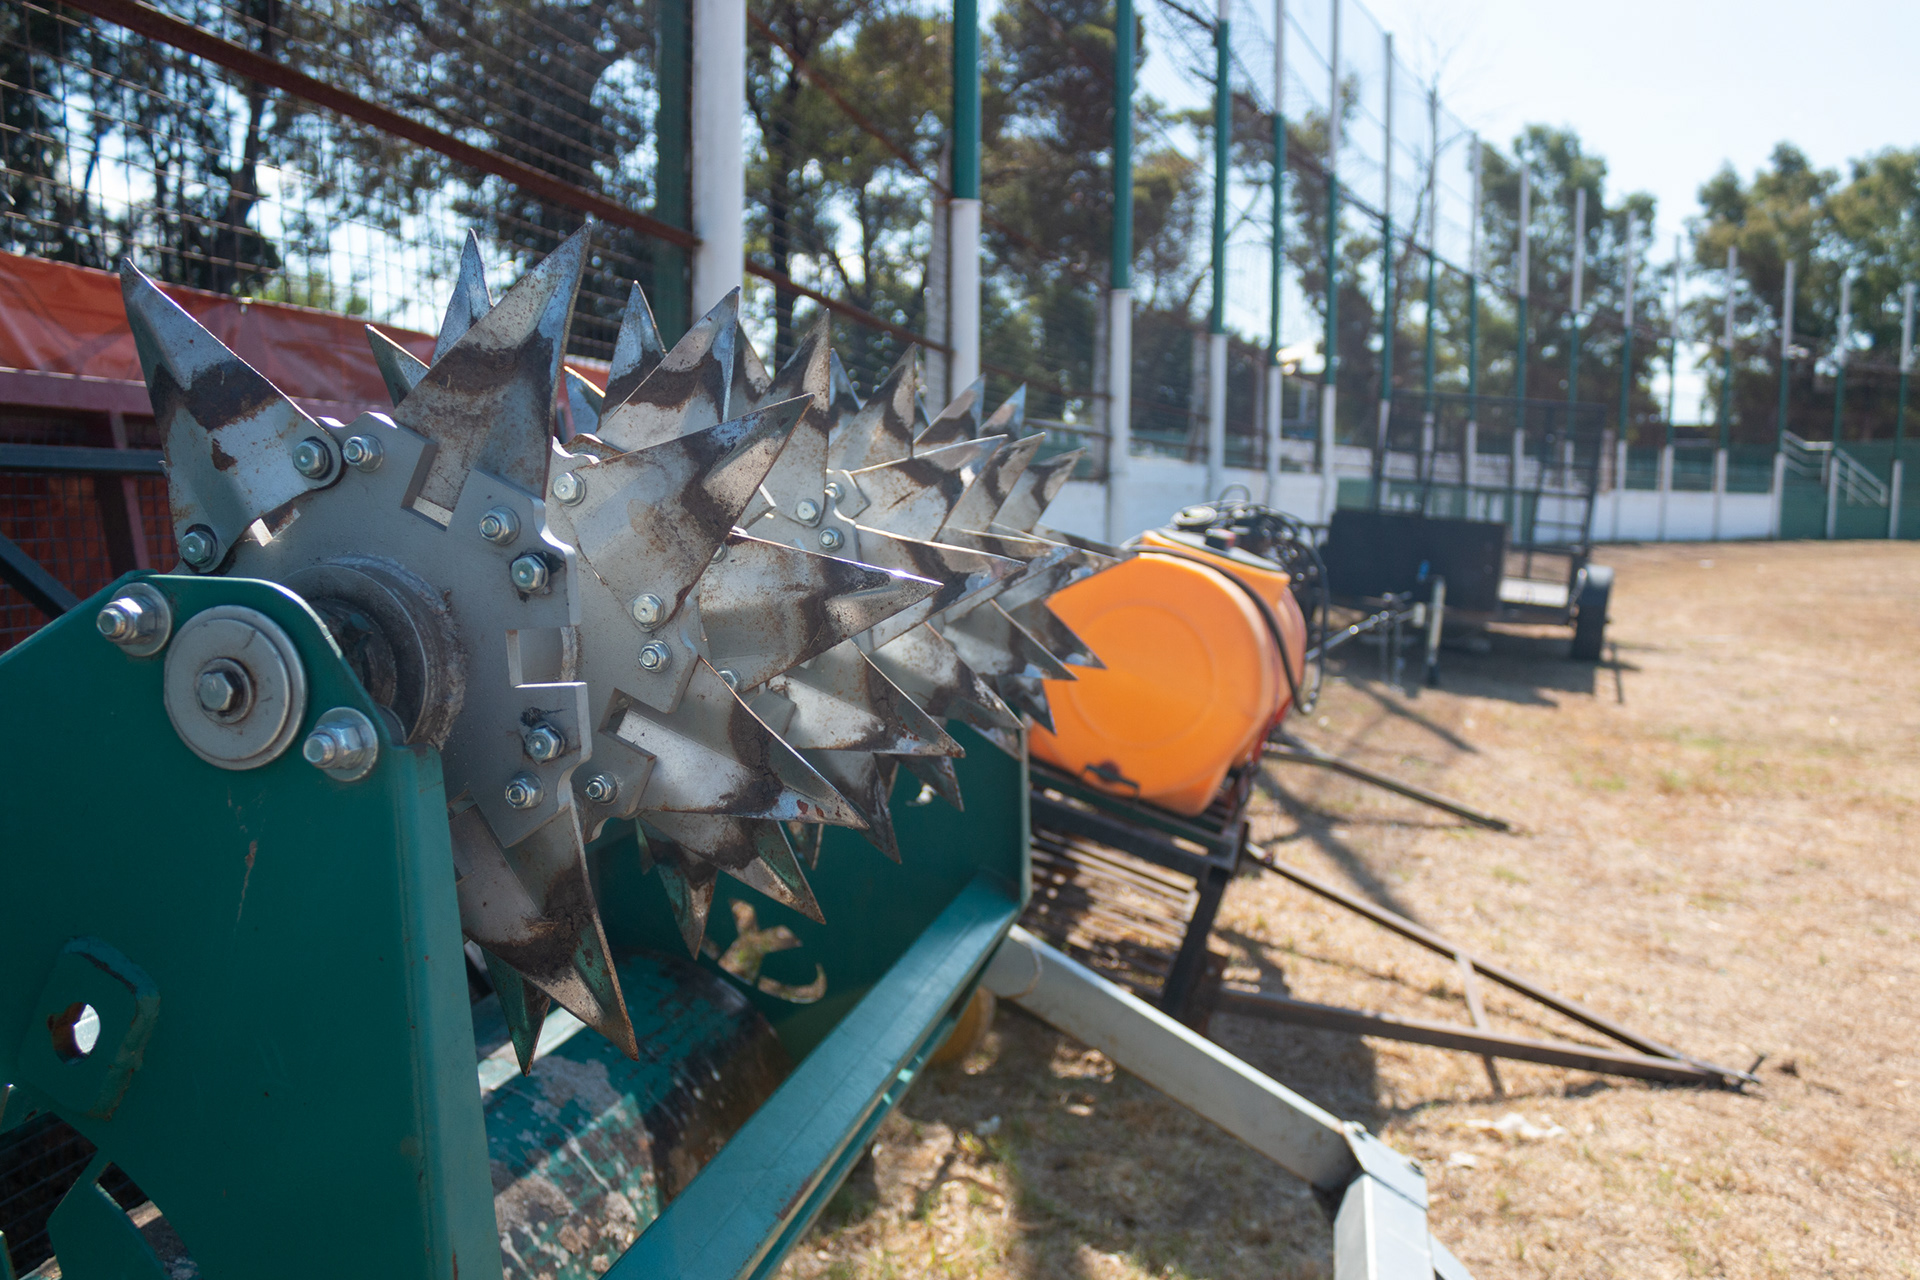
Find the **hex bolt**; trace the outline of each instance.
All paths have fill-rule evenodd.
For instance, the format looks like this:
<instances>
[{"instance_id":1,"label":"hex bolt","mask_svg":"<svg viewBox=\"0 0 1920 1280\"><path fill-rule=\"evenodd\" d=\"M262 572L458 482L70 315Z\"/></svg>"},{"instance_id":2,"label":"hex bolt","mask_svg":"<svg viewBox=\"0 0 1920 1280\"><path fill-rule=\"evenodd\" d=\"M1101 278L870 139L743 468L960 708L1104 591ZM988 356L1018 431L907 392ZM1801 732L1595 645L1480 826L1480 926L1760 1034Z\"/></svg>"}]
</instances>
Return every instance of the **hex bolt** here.
<instances>
[{"instance_id":1,"label":"hex bolt","mask_svg":"<svg viewBox=\"0 0 1920 1280\"><path fill-rule=\"evenodd\" d=\"M296 443L290 451L294 468L304 477L311 480L323 480L332 469L332 457L324 441L316 437L307 437Z\"/></svg>"},{"instance_id":2,"label":"hex bolt","mask_svg":"<svg viewBox=\"0 0 1920 1280\"><path fill-rule=\"evenodd\" d=\"M723 543L716 547L710 559L710 564L716 564L726 559L728 552L728 547Z\"/></svg>"},{"instance_id":3,"label":"hex bolt","mask_svg":"<svg viewBox=\"0 0 1920 1280\"><path fill-rule=\"evenodd\" d=\"M811 525L820 519L821 511L819 503L810 498L802 498L795 504L795 516L800 522Z\"/></svg>"},{"instance_id":4,"label":"hex bolt","mask_svg":"<svg viewBox=\"0 0 1920 1280\"><path fill-rule=\"evenodd\" d=\"M135 642L140 638L143 623L147 621L148 612L140 601L127 597L121 597L110 601L96 616L96 625L102 637L121 646Z\"/></svg>"},{"instance_id":5,"label":"hex bolt","mask_svg":"<svg viewBox=\"0 0 1920 1280\"><path fill-rule=\"evenodd\" d=\"M842 488L838 481L830 481L824 487L824 491L827 498L836 501L842 496L843 492Z\"/></svg>"},{"instance_id":6,"label":"hex bolt","mask_svg":"<svg viewBox=\"0 0 1920 1280\"><path fill-rule=\"evenodd\" d=\"M565 750L565 741L561 734L550 725L542 723L527 730L523 736L523 748L528 757L537 762L546 763L558 757Z\"/></svg>"},{"instance_id":7,"label":"hex bolt","mask_svg":"<svg viewBox=\"0 0 1920 1280\"><path fill-rule=\"evenodd\" d=\"M549 581L549 572L546 562L539 556L529 553L515 558L509 567L512 583L522 592L531 593L543 590Z\"/></svg>"},{"instance_id":8,"label":"hex bolt","mask_svg":"<svg viewBox=\"0 0 1920 1280\"><path fill-rule=\"evenodd\" d=\"M230 712L240 703L244 692L231 673L220 669L207 669L199 674L195 687L197 700L203 711L215 716Z\"/></svg>"},{"instance_id":9,"label":"hex bolt","mask_svg":"<svg viewBox=\"0 0 1920 1280\"><path fill-rule=\"evenodd\" d=\"M377 470L383 461L384 451L382 444L377 438L364 435L355 435L348 438L341 446L341 454L347 464L365 472Z\"/></svg>"},{"instance_id":10,"label":"hex bolt","mask_svg":"<svg viewBox=\"0 0 1920 1280\"><path fill-rule=\"evenodd\" d=\"M590 802L597 804L610 804L617 798L619 790L617 780L607 773L597 773L590 777L583 786L583 793Z\"/></svg>"},{"instance_id":11,"label":"hex bolt","mask_svg":"<svg viewBox=\"0 0 1920 1280\"><path fill-rule=\"evenodd\" d=\"M534 775L529 773L522 773L514 776L507 784L504 791L504 799L509 806L517 810L532 809L540 803L542 792L540 780Z\"/></svg>"},{"instance_id":12,"label":"hex bolt","mask_svg":"<svg viewBox=\"0 0 1920 1280\"><path fill-rule=\"evenodd\" d=\"M204 570L214 565L219 557L219 540L210 530L197 526L186 531L179 539L178 550L183 561L196 570Z\"/></svg>"},{"instance_id":13,"label":"hex bolt","mask_svg":"<svg viewBox=\"0 0 1920 1280\"><path fill-rule=\"evenodd\" d=\"M819 535L819 544L824 550L831 551L836 550L842 546L844 539L843 534L837 529L830 527L821 531Z\"/></svg>"},{"instance_id":14,"label":"hex bolt","mask_svg":"<svg viewBox=\"0 0 1920 1280\"><path fill-rule=\"evenodd\" d=\"M371 739L355 724L342 720L317 724L302 743L301 757L314 767L331 772L351 772L367 762L370 754L377 749L377 741Z\"/></svg>"},{"instance_id":15,"label":"hex bolt","mask_svg":"<svg viewBox=\"0 0 1920 1280\"><path fill-rule=\"evenodd\" d=\"M640 649L638 661L643 670L656 673L665 671L671 663L671 649L664 643L656 641L645 645Z\"/></svg>"},{"instance_id":16,"label":"hex bolt","mask_svg":"<svg viewBox=\"0 0 1920 1280\"><path fill-rule=\"evenodd\" d=\"M718 674L725 684L731 689L737 690L739 686L739 677L733 670L725 668L718 669Z\"/></svg>"},{"instance_id":17,"label":"hex bolt","mask_svg":"<svg viewBox=\"0 0 1920 1280\"><path fill-rule=\"evenodd\" d=\"M575 472L567 471L555 476L551 483L551 495L561 503L568 505L578 504L585 497L586 487L583 479Z\"/></svg>"},{"instance_id":18,"label":"hex bolt","mask_svg":"<svg viewBox=\"0 0 1920 1280\"><path fill-rule=\"evenodd\" d=\"M631 614L637 624L650 629L659 625L665 616L665 603L657 594L645 593L635 598L630 607Z\"/></svg>"},{"instance_id":19,"label":"hex bolt","mask_svg":"<svg viewBox=\"0 0 1920 1280\"><path fill-rule=\"evenodd\" d=\"M511 544L519 533L519 522L515 513L509 508L494 508L485 513L479 523L479 530L483 538L498 545Z\"/></svg>"}]
</instances>

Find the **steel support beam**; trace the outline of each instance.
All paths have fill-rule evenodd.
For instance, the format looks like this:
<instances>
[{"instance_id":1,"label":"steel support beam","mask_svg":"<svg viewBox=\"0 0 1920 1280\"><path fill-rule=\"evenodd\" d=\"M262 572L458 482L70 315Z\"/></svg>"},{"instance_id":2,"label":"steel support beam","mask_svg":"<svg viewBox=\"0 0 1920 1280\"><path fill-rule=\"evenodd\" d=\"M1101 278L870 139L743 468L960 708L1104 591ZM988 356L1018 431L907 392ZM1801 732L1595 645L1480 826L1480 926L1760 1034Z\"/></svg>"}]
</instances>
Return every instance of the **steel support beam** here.
<instances>
[{"instance_id":1,"label":"steel support beam","mask_svg":"<svg viewBox=\"0 0 1920 1280\"><path fill-rule=\"evenodd\" d=\"M57 618L78 605L78 597L12 540L0 534L0 578L10 585L50 619Z\"/></svg>"}]
</instances>

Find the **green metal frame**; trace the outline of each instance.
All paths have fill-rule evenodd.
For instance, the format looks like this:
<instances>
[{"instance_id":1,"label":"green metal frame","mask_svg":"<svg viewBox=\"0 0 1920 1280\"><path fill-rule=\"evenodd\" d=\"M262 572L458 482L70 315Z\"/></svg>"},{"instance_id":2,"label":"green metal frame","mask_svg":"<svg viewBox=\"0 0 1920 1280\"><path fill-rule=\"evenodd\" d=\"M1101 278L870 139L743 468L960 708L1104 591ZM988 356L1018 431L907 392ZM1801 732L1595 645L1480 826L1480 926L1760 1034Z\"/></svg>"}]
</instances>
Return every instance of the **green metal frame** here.
<instances>
[{"instance_id":1,"label":"green metal frame","mask_svg":"<svg viewBox=\"0 0 1920 1280\"><path fill-rule=\"evenodd\" d=\"M92 623L105 591L0 658L0 691L29 734L10 735L0 758L24 803L7 831L0 941L0 1130L52 1110L102 1150L102 1158L56 1212L54 1247L69 1249L75 1276L160 1274L136 1232L92 1229L120 1218L93 1182L111 1160L153 1198L210 1280L256 1276L498 1277L499 1248L438 754L397 744L306 603L273 584L239 579L127 575L163 591L181 622L217 603L254 607L288 631L307 671L307 724L332 707L355 707L383 727L380 760L363 780L338 783L290 751L258 770L229 773L202 762L179 741L161 705L163 654L136 659L100 637ZM769 1272L814 1218L970 997L981 970L1023 907L1028 879L1027 766L955 724L968 756L956 763L969 808L960 816L903 777L893 801L904 864L892 864L851 831L828 831L811 884L828 923L821 926L728 879L708 931L718 955L734 938L729 899L747 901L764 929L785 925L802 945L764 958L763 974L796 987L824 972L826 995L810 1004L747 988L798 1067L609 1273L719 1278ZM681 945L664 893L628 826L590 850L610 942L628 951ZM102 1039L91 1057L72 1065L49 1053L47 1014L82 999L101 1011ZM109 794L115 817L101 826L95 810Z\"/></svg>"}]
</instances>

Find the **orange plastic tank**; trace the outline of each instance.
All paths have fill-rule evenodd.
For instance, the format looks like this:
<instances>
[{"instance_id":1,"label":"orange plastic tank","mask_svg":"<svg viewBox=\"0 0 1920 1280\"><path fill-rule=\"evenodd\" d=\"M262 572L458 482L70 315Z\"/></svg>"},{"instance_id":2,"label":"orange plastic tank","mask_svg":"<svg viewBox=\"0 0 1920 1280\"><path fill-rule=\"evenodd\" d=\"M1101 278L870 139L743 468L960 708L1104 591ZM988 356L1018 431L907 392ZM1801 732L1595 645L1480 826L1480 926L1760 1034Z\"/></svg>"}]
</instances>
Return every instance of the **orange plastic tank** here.
<instances>
[{"instance_id":1,"label":"orange plastic tank","mask_svg":"<svg viewBox=\"0 0 1920 1280\"><path fill-rule=\"evenodd\" d=\"M1243 555L1219 555L1175 533L1143 536L1138 556L1056 594L1048 605L1099 654L1106 669L1079 669L1074 682L1048 682L1047 693L1055 726L1052 732L1036 727L1031 739L1032 754L1100 789L1146 802L1191 817L1206 810L1231 768L1252 758L1289 703L1290 691L1269 625L1249 588L1274 609L1298 680L1304 668L1305 624L1288 588L1288 575ZM1155 554L1168 547L1179 554Z\"/></svg>"}]
</instances>

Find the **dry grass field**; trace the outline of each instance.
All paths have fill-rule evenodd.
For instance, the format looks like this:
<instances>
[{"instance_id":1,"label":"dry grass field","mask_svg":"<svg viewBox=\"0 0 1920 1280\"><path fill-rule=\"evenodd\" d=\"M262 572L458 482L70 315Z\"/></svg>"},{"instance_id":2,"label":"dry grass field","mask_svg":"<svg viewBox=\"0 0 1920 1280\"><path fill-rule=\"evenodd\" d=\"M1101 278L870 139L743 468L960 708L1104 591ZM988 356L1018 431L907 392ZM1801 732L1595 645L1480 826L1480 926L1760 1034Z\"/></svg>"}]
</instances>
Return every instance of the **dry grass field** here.
<instances>
[{"instance_id":1,"label":"dry grass field","mask_svg":"<svg viewBox=\"0 0 1920 1280\"><path fill-rule=\"evenodd\" d=\"M1596 668L1565 661L1566 632L1496 635L1487 654L1447 653L1444 687L1410 699L1377 683L1374 659L1361 655L1299 731L1317 744L1511 817L1520 834L1491 834L1341 778L1275 764L1257 806L1255 836L1280 857L1356 890L1655 1037L1733 1067L1760 1062L1761 1086L1738 1093L1677 1088L1505 1062L1494 1079L1479 1058L1218 1015L1210 1034L1250 1062L1421 1160L1431 1182L1433 1229L1479 1277L1920 1277L1920 696L1920 546L1865 543L1614 548L1613 661ZM788 1276L1329 1277L1329 1230L1303 1185L1078 1044L1005 1005L986 1045L963 1064L928 1073L783 1273ZM1465 1020L1457 978L1448 966L1257 871L1230 887L1217 937L1232 952L1229 974L1313 1000ZM1570 1030L1490 993L1497 1025L1533 1035Z\"/></svg>"}]
</instances>

